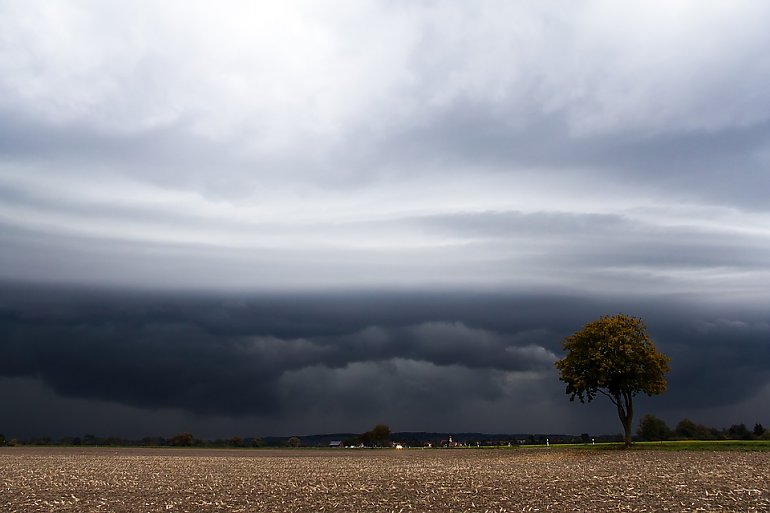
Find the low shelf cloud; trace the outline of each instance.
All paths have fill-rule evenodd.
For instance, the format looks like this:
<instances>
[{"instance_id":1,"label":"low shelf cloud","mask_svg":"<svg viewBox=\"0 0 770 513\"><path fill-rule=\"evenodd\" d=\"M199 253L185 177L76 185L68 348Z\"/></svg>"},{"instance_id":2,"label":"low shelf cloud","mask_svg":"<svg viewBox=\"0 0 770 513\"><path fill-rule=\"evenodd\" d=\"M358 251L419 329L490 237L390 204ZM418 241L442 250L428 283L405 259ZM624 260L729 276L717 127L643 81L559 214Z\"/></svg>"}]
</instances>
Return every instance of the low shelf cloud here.
<instances>
[{"instance_id":1,"label":"low shelf cloud","mask_svg":"<svg viewBox=\"0 0 770 513\"><path fill-rule=\"evenodd\" d=\"M762 422L770 397L768 312L770 280L770 114L769 7L761 2L618 5L611 3L518 5L508 2L352 2L332 0L311 5L289 2L274 5L135 2L128 6L9 1L0 6L0 346L0 389L13 398L5 432L40 434L51 428L40 411L48 411L65 433L122 431L133 436L193 428L211 435L365 429L382 420L399 429L502 431L601 431L612 419L610 408L569 404L554 369L563 338L597 316L621 312L644 317L656 343L672 358L669 392L640 405L674 422L687 415L713 425Z\"/></svg>"},{"instance_id":2,"label":"low shelf cloud","mask_svg":"<svg viewBox=\"0 0 770 513\"><path fill-rule=\"evenodd\" d=\"M10 411L40 401L49 405L52 424L65 426L72 422L64 405L77 400L79 409L125 408L118 432L125 436L145 436L149 419L156 419L159 430L183 429L186 423L211 436L226 436L229 429L267 433L364 430L373 419L385 419L404 430L470 430L543 432L560 425L561 430L602 432L613 412L600 404L579 408L567 401L552 363L561 355L560 341L588 319L619 309L636 312L648 320L654 340L673 359L669 393L640 404L674 420L683 412L719 424L726 409L739 418L755 416L757 402L767 403L768 324L758 308L728 312L682 300L626 296L622 299L488 293L332 292L265 294L148 292L19 286L9 286L0 299L0 325L6 357L0 365L0 381L8 387L24 385L10 396ZM87 432L97 431L104 421L97 416L78 421ZM44 434L22 413L10 424Z\"/></svg>"}]
</instances>

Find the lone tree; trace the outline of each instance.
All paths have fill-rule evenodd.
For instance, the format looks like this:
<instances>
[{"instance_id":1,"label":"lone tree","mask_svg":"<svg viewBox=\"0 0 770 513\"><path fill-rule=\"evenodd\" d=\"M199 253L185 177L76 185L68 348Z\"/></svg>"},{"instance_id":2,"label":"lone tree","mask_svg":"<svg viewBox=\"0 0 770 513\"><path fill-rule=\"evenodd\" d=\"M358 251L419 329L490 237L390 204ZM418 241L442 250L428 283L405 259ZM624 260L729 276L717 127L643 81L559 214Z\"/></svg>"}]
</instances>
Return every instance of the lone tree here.
<instances>
[{"instance_id":1,"label":"lone tree","mask_svg":"<svg viewBox=\"0 0 770 513\"><path fill-rule=\"evenodd\" d=\"M172 446L187 447L195 445L195 440L192 434L188 432L183 432L173 436L170 441Z\"/></svg>"},{"instance_id":2,"label":"lone tree","mask_svg":"<svg viewBox=\"0 0 770 513\"><path fill-rule=\"evenodd\" d=\"M373 429L362 434L360 437L361 442L365 445L370 446L385 447L390 445L390 436L391 432L389 426L382 424L377 424Z\"/></svg>"},{"instance_id":3,"label":"lone tree","mask_svg":"<svg viewBox=\"0 0 770 513\"><path fill-rule=\"evenodd\" d=\"M615 405L625 433L625 445L630 447L632 438L633 399L640 391L650 396L662 393L666 388L665 373L669 371L669 358L658 351L650 339L642 320L622 314L606 316L587 324L579 331L564 339L563 344L567 356L555 363L560 375L560 380L567 384L566 391L572 402L576 397L582 402L591 402L599 392L606 396Z\"/></svg>"}]
</instances>

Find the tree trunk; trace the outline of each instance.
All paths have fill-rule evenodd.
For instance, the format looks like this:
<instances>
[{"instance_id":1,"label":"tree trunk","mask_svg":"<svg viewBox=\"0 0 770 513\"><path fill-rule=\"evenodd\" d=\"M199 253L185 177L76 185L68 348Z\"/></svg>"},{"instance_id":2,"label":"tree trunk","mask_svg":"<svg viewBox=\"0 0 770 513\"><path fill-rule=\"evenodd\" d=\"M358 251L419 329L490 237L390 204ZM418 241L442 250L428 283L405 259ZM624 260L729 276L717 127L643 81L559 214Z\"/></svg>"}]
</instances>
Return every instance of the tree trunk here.
<instances>
[{"instance_id":1,"label":"tree trunk","mask_svg":"<svg viewBox=\"0 0 770 513\"><path fill-rule=\"evenodd\" d=\"M626 449L632 445L632 430L633 410L632 395L629 393L623 393L615 396L613 401L616 405L619 417L624 429L624 441Z\"/></svg>"},{"instance_id":2,"label":"tree trunk","mask_svg":"<svg viewBox=\"0 0 770 513\"><path fill-rule=\"evenodd\" d=\"M625 435L624 440L626 449L632 445L632 420L630 416L627 416L627 419L623 423Z\"/></svg>"}]
</instances>

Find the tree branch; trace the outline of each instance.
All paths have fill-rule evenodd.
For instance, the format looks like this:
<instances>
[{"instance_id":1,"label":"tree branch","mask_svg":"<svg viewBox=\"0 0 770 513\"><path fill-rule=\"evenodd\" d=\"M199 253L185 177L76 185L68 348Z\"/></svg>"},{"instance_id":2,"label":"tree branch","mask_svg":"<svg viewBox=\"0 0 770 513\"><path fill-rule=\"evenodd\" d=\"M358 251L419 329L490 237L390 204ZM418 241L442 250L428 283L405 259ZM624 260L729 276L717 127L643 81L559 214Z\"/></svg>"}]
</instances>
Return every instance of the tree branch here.
<instances>
[{"instance_id":1,"label":"tree branch","mask_svg":"<svg viewBox=\"0 0 770 513\"><path fill-rule=\"evenodd\" d=\"M631 393L626 391L627 392L623 392L623 397L626 411L629 411L632 403L632 395Z\"/></svg>"},{"instance_id":2,"label":"tree branch","mask_svg":"<svg viewBox=\"0 0 770 513\"><path fill-rule=\"evenodd\" d=\"M614 405L619 406L619 404L613 396L606 392L600 389L597 389L597 391L601 393L610 399Z\"/></svg>"}]
</instances>

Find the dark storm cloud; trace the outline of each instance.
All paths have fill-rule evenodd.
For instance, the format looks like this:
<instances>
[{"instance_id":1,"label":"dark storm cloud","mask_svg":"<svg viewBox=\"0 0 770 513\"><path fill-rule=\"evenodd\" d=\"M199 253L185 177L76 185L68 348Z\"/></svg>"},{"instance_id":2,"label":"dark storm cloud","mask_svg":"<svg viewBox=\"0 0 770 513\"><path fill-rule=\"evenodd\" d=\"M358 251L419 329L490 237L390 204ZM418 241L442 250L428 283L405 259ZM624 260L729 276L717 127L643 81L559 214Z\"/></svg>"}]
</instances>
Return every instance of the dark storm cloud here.
<instances>
[{"instance_id":1,"label":"dark storm cloud","mask_svg":"<svg viewBox=\"0 0 770 513\"><path fill-rule=\"evenodd\" d=\"M512 244L526 243L532 251L541 250L543 259L561 261L563 266L578 269L590 261L596 265L630 265L649 264L653 267L663 267L667 264L696 267L725 266L740 268L763 269L770 256L770 246L752 234L726 233L715 227L661 226L642 222L627 216L612 214L579 214L559 212L526 213L508 211L453 214L420 217L404 220L422 228L427 233L437 232L479 240L505 241Z\"/></svg>"},{"instance_id":2,"label":"dark storm cloud","mask_svg":"<svg viewBox=\"0 0 770 513\"><path fill-rule=\"evenodd\" d=\"M695 296L720 290L740 290L749 297L763 294L762 280L770 254L770 246L754 227L742 232L715 225L688 225L686 220L662 225L626 215L547 212L494 211L400 217L392 219L315 225L291 226L279 222L203 221L196 224L212 236L250 237L258 229L265 236L286 242L289 247L249 246L228 249L207 243L184 227L189 215L150 206L129 214L133 221L130 230L160 230L151 242L116 233L114 238L76 236L56 233L56 228L41 233L34 224L27 230L2 223L1 274L8 278L51 281L167 286L178 288L285 288L321 284L346 287L367 285L412 287L454 280L474 285L542 288L549 284L575 290L585 289L600 290L622 285L640 292L690 294ZM120 220L132 207L102 204L86 208L73 199L45 198L31 198L37 212L48 211L61 218L75 216L88 224L98 214L98 222L115 221L115 231L124 226ZM325 247L311 252L297 251L306 236L316 236ZM335 240L356 242L363 236L376 245L349 249ZM414 247L390 248L389 241L402 236L415 243ZM19 205L21 193L2 188L10 197L5 205ZM700 279L689 278L686 273L700 273ZM164 240L166 231L178 240Z\"/></svg>"},{"instance_id":3,"label":"dark storm cloud","mask_svg":"<svg viewBox=\"0 0 770 513\"><path fill-rule=\"evenodd\" d=\"M645 317L659 345L674 358L670 393L652 402L673 416L685 406L717 420L716 408L733 406L738 417L768 401L767 315L770 251L767 192L770 188L769 6L761 2L622 5L600 1L581 6L501 1L397 3L373 0L232 7L134 2L129 6L31 1L0 3L0 280L1 377L7 385L29 388L11 410L24 417L23 397L65 415L68 408L96 418L141 416L229 429L258 419L267 430L363 428L384 416L419 430L459 424L474 429L550 429L591 424L595 409L567 408L552 365L563 337L598 315L621 311Z\"/></svg>"},{"instance_id":4,"label":"dark storm cloud","mask_svg":"<svg viewBox=\"0 0 770 513\"><path fill-rule=\"evenodd\" d=\"M569 132L569 114L534 112L512 117L523 125L500 113L500 106L469 104L459 101L423 123L380 143L372 160L383 162L395 161L396 166L442 166L445 172L468 167L493 169L500 173L516 173L523 169L538 169L540 173L552 176L555 188L562 179L578 174L595 187L624 180L628 186L656 192L662 197L672 195L712 204L720 204L755 210L767 210L762 191L770 187L770 178L761 170L767 166L767 153L770 146L770 123L764 121L759 123L711 130L698 130L670 133L626 132L622 130L577 136Z\"/></svg>"},{"instance_id":5,"label":"dark storm cloud","mask_svg":"<svg viewBox=\"0 0 770 513\"><path fill-rule=\"evenodd\" d=\"M736 318L730 319L719 316L714 318L700 318L681 326L670 335L671 341L668 353L677 372L672 372L670 382L671 393L662 399L662 403L672 409L685 404L696 407L723 405L746 400L758 394L762 394L770 379L770 328L766 314L738 314L730 312Z\"/></svg>"},{"instance_id":6,"label":"dark storm cloud","mask_svg":"<svg viewBox=\"0 0 770 513\"><path fill-rule=\"evenodd\" d=\"M119 131L101 130L85 123L71 123L63 126L22 118L12 113L0 113L0 153L6 162L13 161L16 169L55 169L57 176L77 183L80 179L92 184L97 183L107 175L125 176L137 183L150 185L169 190L193 190L216 200L225 197L236 197L253 188L258 181L249 175L254 166L268 166L276 170L283 168L285 172L298 166L297 162L278 163L273 159L240 159L220 143L189 133L182 119L163 126L136 131ZM36 209L42 199L55 202L67 202L62 198L47 198L38 191L25 189L11 183L1 184L6 190L7 198ZM123 219L143 219L158 213L148 206L125 205L123 209L113 203L109 211ZM82 210L91 215L101 215L101 207L92 203L82 202L78 205L65 205L70 209ZM230 177L227 181L212 179L209 175L211 168L227 168ZM174 214L166 209L162 213L165 218ZM123 191L116 191L119 198ZM190 223L190 213L186 217Z\"/></svg>"},{"instance_id":7,"label":"dark storm cloud","mask_svg":"<svg viewBox=\"0 0 770 513\"><path fill-rule=\"evenodd\" d=\"M358 362L390 361L397 358L477 369L519 371L550 369L554 355L524 336L503 336L457 323L427 322L422 316L395 311L396 323L386 314L366 310L356 298L298 298L245 300L198 300L118 297L57 295L24 301L25 292L16 290L5 297L2 314L4 350L14 358L4 360L2 371L5 376L38 376L62 395L115 401L141 407L173 407L204 413L217 412L231 414L263 413L276 408L276 382L285 373L316 366L339 368ZM388 301L370 300L370 308L387 308Z\"/></svg>"},{"instance_id":8,"label":"dark storm cloud","mask_svg":"<svg viewBox=\"0 0 770 513\"><path fill-rule=\"evenodd\" d=\"M764 84L770 76L765 61L767 7L755 2L732 7L690 5L682 17L658 6L635 6L634 16L602 2L581 8L491 1L471 5L450 2L394 7L389 2L364 1L324 8L275 5L229 12L202 6L191 10L140 3L128 10L25 2L4 6L0 30L6 35L0 61L0 223L13 241L0 248L1 276L13 279L151 286L271 289L304 286L504 286L510 289L647 288L652 281L661 293L699 293L736 289L756 298L766 277L768 163L770 158L770 102ZM736 286L723 270L743 273ZM174 44L158 38L174 32Z\"/></svg>"},{"instance_id":9,"label":"dark storm cloud","mask_svg":"<svg viewBox=\"0 0 770 513\"><path fill-rule=\"evenodd\" d=\"M144 410L173 410L205 417L213 415L264 419L280 429L313 430L325 425L319 418L332 411L338 430L344 422L358 426L386 417L405 425L445 423L467 426L497 425L491 412L530 397L529 403L519 406L519 413L549 403L551 421L571 427L585 411L572 411L552 366L563 337L598 315L622 310L644 316L659 347L673 358L668 394L648 403L670 416L683 409L711 408L756 396L770 381L768 371L770 330L766 312L749 309L731 320L705 307L695 308L669 300L575 298L474 294L318 293L273 295L190 295L20 287L8 285L3 288L0 317L3 358L0 373L4 378L36 378L61 397L117 404ZM539 429L561 429L544 425L548 416L542 415ZM593 411L606 410L599 400ZM751 419L706 419L727 422Z\"/></svg>"}]
</instances>

